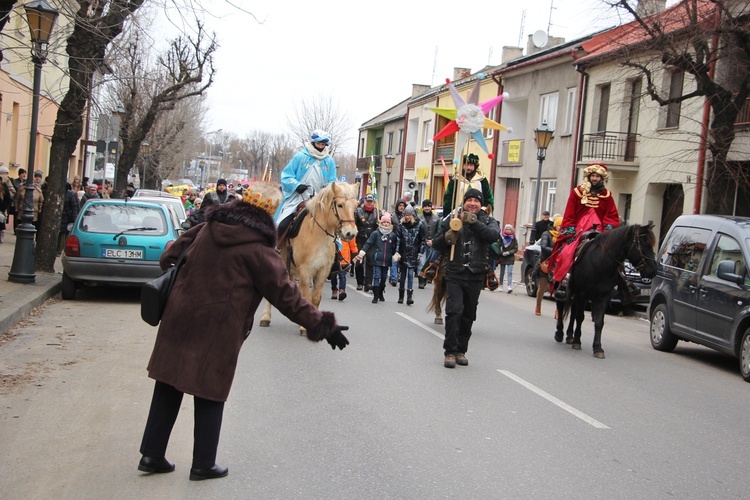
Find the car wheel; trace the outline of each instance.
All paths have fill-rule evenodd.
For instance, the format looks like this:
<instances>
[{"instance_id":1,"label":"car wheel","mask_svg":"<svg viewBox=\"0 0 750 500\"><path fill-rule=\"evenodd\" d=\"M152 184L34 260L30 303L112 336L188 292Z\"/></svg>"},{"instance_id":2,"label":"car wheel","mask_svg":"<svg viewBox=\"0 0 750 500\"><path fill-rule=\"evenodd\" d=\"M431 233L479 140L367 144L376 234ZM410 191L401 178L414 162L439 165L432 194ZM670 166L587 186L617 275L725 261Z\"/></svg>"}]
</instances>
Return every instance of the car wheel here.
<instances>
[{"instance_id":1,"label":"car wheel","mask_svg":"<svg viewBox=\"0 0 750 500\"><path fill-rule=\"evenodd\" d=\"M652 312L650 320L650 336L652 347L657 350L667 352L673 351L676 346L679 339L670 330L668 318L668 312L666 304L659 304Z\"/></svg>"},{"instance_id":2,"label":"car wheel","mask_svg":"<svg viewBox=\"0 0 750 500\"><path fill-rule=\"evenodd\" d=\"M76 292L76 285L75 281L70 278L67 274L63 273L62 282L61 294L63 300L74 300Z\"/></svg>"},{"instance_id":3,"label":"car wheel","mask_svg":"<svg viewBox=\"0 0 750 500\"><path fill-rule=\"evenodd\" d=\"M537 281L532 278L532 268L530 267L525 270L524 275L524 281L526 289L527 295L531 297L536 297L537 289L537 285L538 287Z\"/></svg>"},{"instance_id":4,"label":"car wheel","mask_svg":"<svg viewBox=\"0 0 750 500\"><path fill-rule=\"evenodd\" d=\"M739 356L740 366L741 373L745 381L750 382L750 327L744 332L740 346Z\"/></svg>"}]
</instances>

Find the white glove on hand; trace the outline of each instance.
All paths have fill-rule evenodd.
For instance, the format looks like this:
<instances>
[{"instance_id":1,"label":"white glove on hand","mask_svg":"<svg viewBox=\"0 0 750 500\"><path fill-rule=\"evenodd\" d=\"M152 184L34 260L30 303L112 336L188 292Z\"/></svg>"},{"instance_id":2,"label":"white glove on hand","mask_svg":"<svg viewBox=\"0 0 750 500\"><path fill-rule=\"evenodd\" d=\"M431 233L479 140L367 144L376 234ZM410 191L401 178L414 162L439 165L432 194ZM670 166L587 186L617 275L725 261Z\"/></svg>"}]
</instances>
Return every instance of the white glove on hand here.
<instances>
[{"instance_id":1,"label":"white glove on hand","mask_svg":"<svg viewBox=\"0 0 750 500\"><path fill-rule=\"evenodd\" d=\"M505 251L501 254L504 256L509 256L510 254L510 252L506 251Z\"/></svg>"},{"instance_id":2,"label":"white glove on hand","mask_svg":"<svg viewBox=\"0 0 750 500\"><path fill-rule=\"evenodd\" d=\"M361 250L358 254L353 260L356 261L361 262L366 254L365 251Z\"/></svg>"},{"instance_id":3,"label":"white glove on hand","mask_svg":"<svg viewBox=\"0 0 750 500\"><path fill-rule=\"evenodd\" d=\"M395 262L399 262L401 257L399 253L397 251L393 256L393 261Z\"/></svg>"}]
</instances>

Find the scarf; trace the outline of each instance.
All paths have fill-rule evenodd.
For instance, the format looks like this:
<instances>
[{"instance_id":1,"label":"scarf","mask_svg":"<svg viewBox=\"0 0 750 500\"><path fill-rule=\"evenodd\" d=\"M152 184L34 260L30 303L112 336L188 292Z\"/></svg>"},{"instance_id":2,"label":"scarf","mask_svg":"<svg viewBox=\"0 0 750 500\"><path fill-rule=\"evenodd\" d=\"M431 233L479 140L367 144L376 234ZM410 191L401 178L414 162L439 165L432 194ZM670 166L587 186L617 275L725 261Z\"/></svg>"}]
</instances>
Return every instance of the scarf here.
<instances>
[{"instance_id":1,"label":"scarf","mask_svg":"<svg viewBox=\"0 0 750 500\"><path fill-rule=\"evenodd\" d=\"M515 236L512 233L510 234L503 233L502 236L503 242L503 246L506 247L511 243Z\"/></svg>"},{"instance_id":2,"label":"scarf","mask_svg":"<svg viewBox=\"0 0 750 500\"><path fill-rule=\"evenodd\" d=\"M306 143L305 146L306 150L316 159L321 160L329 155L327 146L323 151L319 151L310 143Z\"/></svg>"},{"instance_id":3,"label":"scarf","mask_svg":"<svg viewBox=\"0 0 750 500\"><path fill-rule=\"evenodd\" d=\"M556 230L550 229L549 231L552 236L552 242L555 243L557 239L558 235L558 231Z\"/></svg>"}]
</instances>

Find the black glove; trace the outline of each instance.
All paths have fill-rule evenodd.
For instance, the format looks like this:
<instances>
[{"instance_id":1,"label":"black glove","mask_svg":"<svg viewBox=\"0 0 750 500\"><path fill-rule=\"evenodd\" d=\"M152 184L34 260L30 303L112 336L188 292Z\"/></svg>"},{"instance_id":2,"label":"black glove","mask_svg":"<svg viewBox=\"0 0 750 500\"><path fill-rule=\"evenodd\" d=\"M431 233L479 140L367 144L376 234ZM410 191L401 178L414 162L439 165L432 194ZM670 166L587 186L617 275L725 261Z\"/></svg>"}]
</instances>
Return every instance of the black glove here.
<instances>
[{"instance_id":1,"label":"black glove","mask_svg":"<svg viewBox=\"0 0 750 500\"><path fill-rule=\"evenodd\" d=\"M305 192L308 188L310 186L303 184L299 184L295 190L297 193L301 194Z\"/></svg>"},{"instance_id":2,"label":"black glove","mask_svg":"<svg viewBox=\"0 0 750 500\"><path fill-rule=\"evenodd\" d=\"M334 351L337 346L342 351L349 343L348 339L341 332L349 329L349 326L343 326L337 325L334 330L334 332L327 337L326 340L331 346Z\"/></svg>"}]
</instances>

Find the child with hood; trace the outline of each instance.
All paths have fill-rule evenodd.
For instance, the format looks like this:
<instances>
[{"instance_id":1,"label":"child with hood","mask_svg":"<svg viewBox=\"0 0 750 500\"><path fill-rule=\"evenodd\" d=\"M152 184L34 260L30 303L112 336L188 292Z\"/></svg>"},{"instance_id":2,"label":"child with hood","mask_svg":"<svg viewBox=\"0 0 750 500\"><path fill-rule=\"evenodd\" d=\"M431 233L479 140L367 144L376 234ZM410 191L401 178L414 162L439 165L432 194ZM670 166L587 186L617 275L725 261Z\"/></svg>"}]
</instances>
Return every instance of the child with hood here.
<instances>
[{"instance_id":1,"label":"child with hood","mask_svg":"<svg viewBox=\"0 0 750 500\"><path fill-rule=\"evenodd\" d=\"M511 224L506 224L499 240L500 246L500 255L498 259L498 263L500 267L499 276L499 282L500 284L499 291L503 292L503 280L507 268L507 293L512 293L512 276L513 266L515 262L515 254L518 250L518 242L515 235L515 230Z\"/></svg>"},{"instance_id":2,"label":"child with hood","mask_svg":"<svg viewBox=\"0 0 750 500\"><path fill-rule=\"evenodd\" d=\"M402 256L398 264L400 273L399 284L399 296L398 303L402 304L404 300L405 286L407 286L407 305L413 305L413 287L414 273L420 261L420 256L424 253L426 248L425 241L425 230L421 221L416 218L416 211L411 205L407 205L400 223L397 230L398 238L398 246L397 253Z\"/></svg>"},{"instance_id":3,"label":"child with hood","mask_svg":"<svg viewBox=\"0 0 750 500\"><path fill-rule=\"evenodd\" d=\"M383 212L380 219L379 227L370 236L365 244L360 250L355 260L360 262L365 256L372 249L374 271L373 274L373 284L372 288L374 297L371 303L376 303L379 301L384 301L384 294L385 284L388 277L389 268L392 263L396 263L400 260L400 256L397 252L398 240L397 234L393 230L390 213Z\"/></svg>"}]
</instances>

